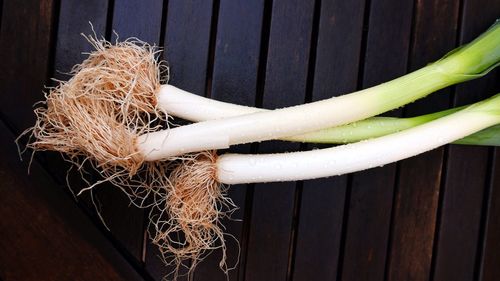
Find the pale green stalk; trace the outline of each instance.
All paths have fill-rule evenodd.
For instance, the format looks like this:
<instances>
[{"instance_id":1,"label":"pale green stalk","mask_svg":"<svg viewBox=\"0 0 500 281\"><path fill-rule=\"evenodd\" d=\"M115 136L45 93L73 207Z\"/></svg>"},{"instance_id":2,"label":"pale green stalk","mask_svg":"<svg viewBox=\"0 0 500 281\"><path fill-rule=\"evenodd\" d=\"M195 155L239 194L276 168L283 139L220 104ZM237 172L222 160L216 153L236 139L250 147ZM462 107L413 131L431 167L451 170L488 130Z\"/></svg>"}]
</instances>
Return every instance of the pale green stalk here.
<instances>
[{"instance_id":1,"label":"pale green stalk","mask_svg":"<svg viewBox=\"0 0 500 281\"><path fill-rule=\"evenodd\" d=\"M285 138L282 140L309 143L334 144L344 144L384 136L414 127L451 114L466 107L459 107L435 113L409 118L381 117L374 117L346 125L326 129L291 137ZM493 126L457 141L453 142L454 144L473 145L496 146L500 146L500 126Z\"/></svg>"}]
</instances>

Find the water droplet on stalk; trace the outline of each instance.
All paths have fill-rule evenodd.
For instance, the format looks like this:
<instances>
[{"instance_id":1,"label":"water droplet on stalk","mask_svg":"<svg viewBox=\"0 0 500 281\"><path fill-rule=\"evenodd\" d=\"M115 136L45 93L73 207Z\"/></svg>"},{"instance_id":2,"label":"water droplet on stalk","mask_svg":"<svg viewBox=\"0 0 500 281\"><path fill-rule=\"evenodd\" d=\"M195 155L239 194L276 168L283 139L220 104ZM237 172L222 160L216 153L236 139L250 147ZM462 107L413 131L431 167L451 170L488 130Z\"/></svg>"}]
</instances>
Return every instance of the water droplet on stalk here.
<instances>
[{"instance_id":1,"label":"water droplet on stalk","mask_svg":"<svg viewBox=\"0 0 500 281\"><path fill-rule=\"evenodd\" d=\"M253 157L249 159L249 163L251 166L255 166L256 165L256 161Z\"/></svg>"}]
</instances>

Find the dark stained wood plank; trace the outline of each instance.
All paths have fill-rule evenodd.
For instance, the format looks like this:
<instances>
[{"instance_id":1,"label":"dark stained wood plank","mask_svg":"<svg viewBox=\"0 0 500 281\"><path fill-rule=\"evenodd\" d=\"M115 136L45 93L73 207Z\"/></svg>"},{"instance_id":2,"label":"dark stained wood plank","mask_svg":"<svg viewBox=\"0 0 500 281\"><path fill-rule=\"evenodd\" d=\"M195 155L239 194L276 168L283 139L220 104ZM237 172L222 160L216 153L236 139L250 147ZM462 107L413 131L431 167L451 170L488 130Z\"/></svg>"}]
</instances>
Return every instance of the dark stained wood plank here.
<instances>
[{"instance_id":1,"label":"dark stained wood plank","mask_svg":"<svg viewBox=\"0 0 500 281\"><path fill-rule=\"evenodd\" d=\"M165 39L165 55L170 67L170 79L169 83L175 86L199 95L204 95L205 93L209 48L211 22L213 9L213 1L169 1L167 12L167 17Z\"/></svg>"},{"instance_id":2,"label":"dark stained wood plank","mask_svg":"<svg viewBox=\"0 0 500 281\"><path fill-rule=\"evenodd\" d=\"M320 180L312 180L304 183L300 204L301 204L298 222L297 238L294 262L293 267L293 280L335 280L338 272L338 262L343 220L345 195L347 183L347 177L337 177L328 181ZM317 277L322 279L314 279Z\"/></svg>"},{"instance_id":3,"label":"dark stained wood plank","mask_svg":"<svg viewBox=\"0 0 500 281\"><path fill-rule=\"evenodd\" d=\"M0 30L1 28L2 19L3 11L3 0L1 0L0 3Z\"/></svg>"},{"instance_id":4,"label":"dark stained wood plank","mask_svg":"<svg viewBox=\"0 0 500 281\"><path fill-rule=\"evenodd\" d=\"M104 184L94 191L94 196L100 210L99 211L104 221L109 228L112 236L120 246L124 248L122 254L127 255L135 265L139 265L144 261L143 254L144 234L144 210L138 208L131 204L128 198L117 188L108 184ZM101 223L99 217L94 219Z\"/></svg>"},{"instance_id":5,"label":"dark stained wood plank","mask_svg":"<svg viewBox=\"0 0 500 281\"><path fill-rule=\"evenodd\" d=\"M389 165L382 168L371 169L362 173L354 174L351 184L351 189L345 243L343 262L342 280L383 280L384 276L388 240L389 236L393 189L395 174L395 165Z\"/></svg>"},{"instance_id":6,"label":"dark stained wood plank","mask_svg":"<svg viewBox=\"0 0 500 281\"><path fill-rule=\"evenodd\" d=\"M247 105L255 105L257 90L257 82L264 8L264 1L228 0L222 0L220 4L217 27L217 35L215 41L215 50L211 94L211 98L224 101ZM241 259L239 255L239 249L245 250L244 225L250 223L245 215L245 204L248 185L235 185L230 187L229 196L239 208L232 216L233 220L224 220L223 224L226 228L226 232L233 236L226 239L227 246L228 266L232 267L240 260L235 269L229 272L228 280L237 280L243 270L238 270L245 265L245 252L241 252ZM194 274L194 280L225 280L224 272L218 267L221 257L220 251L215 251L200 264ZM234 151L246 153L250 152L250 144L237 147ZM239 248L234 238L240 242Z\"/></svg>"},{"instance_id":7,"label":"dark stained wood plank","mask_svg":"<svg viewBox=\"0 0 500 281\"><path fill-rule=\"evenodd\" d=\"M73 66L85 59L86 55L81 53L91 51L93 48L81 34L93 34L89 23L92 23L94 29L99 38L105 35L108 5L108 0L103 1L101 0L81 1L75 0L61 0L60 13L58 23L56 48L55 53L55 76L60 79L66 79L69 77L62 74L70 71Z\"/></svg>"},{"instance_id":8,"label":"dark stained wood plank","mask_svg":"<svg viewBox=\"0 0 500 281\"><path fill-rule=\"evenodd\" d=\"M4 124L0 121L0 131L2 135L0 142L0 152L3 158L0 162L0 191L3 195L0 199L0 262L0 276L8 280L143 280L137 273L103 236L90 220L72 201L67 193L61 187L54 183L50 177L36 161L32 163L29 176L27 176L27 163L20 163L14 141L14 136Z\"/></svg>"},{"instance_id":9,"label":"dark stained wood plank","mask_svg":"<svg viewBox=\"0 0 500 281\"><path fill-rule=\"evenodd\" d=\"M500 280L500 268L497 263L500 259L500 149L496 148L493 155L493 159L490 172L490 187L486 224L484 241L479 245L483 249L479 267L479 276L478 280L487 281Z\"/></svg>"},{"instance_id":10,"label":"dark stained wood plank","mask_svg":"<svg viewBox=\"0 0 500 281\"><path fill-rule=\"evenodd\" d=\"M164 0L114 0L113 19L112 28L118 35L121 40L131 37L136 37L143 41L147 42L151 44L159 45L161 30L163 4Z\"/></svg>"},{"instance_id":11,"label":"dark stained wood plank","mask_svg":"<svg viewBox=\"0 0 500 281\"><path fill-rule=\"evenodd\" d=\"M264 85L263 106L271 109L303 103L305 99L313 18L314 10L314 1L285 1L279 0L273 2L268 52ZM255 185L248 241L248 248L245 272L245 280L284 280L289 274L289 251L291 245L294 209L296 193L296 183L289 183L259 184ZM300 147L296 144L274 143L260 144L260 152L274 152L286 150L296 150Z\"/></svg>"},{"instance_id":12,"label":"dark stained wood plank","mask_svg":"<svg viewBox=\"0 0 500 281\"><path fill-rule=\"evenodd\" d=\"M264 1L262 0L252 2L240 0L235 1L227 0L221 0L220 5L218 18L216 44L213 71L213 76L211 97L215 99L249 106L255 104L257 88L257 74L260 54L262 25L264 8Z\"/></svg>"},{"instance_id":13,"label":"dark stained wood plank","mask_svg":"<svg viewBox=\"0 0 500 281\"><path fill-rule=\"evenodd\" d=\"M53 29L52 20L55 7L53 1L33 1L4 1L2 11L3 15L0 36L0 61L2 61L0 85L2 92L0 96L0 110L2 118L18 133L34 124L34 115L32 111L32 105L43 97L41 90L46 81L49 63L51 33Z\"/></svg>"},{"instance_id":14,"label":"dark stained wood plank","mask_svg":"<svg viewBox=\"0 0 500 281\"><path fill-rule=\"evenodd\" d=\"M484 194L487 181L489 152L488 147L458 146L452 145L449 149L443 198L440 217L439 234L437 242L434 280L473 280L475 275L478 243ZM460 43L465 43L475 38L490 26L499 15L500 7L500 1L482 0L464 1L460 35ZM458 86L455 92L454 105L458 106L478 101L495 93L498 89L497 76L489 75L485 78Z\"/></svg>"},{"instance_id":15,"label":"dark stained wood plank","mask_svg":"<svg viewBox=\"0 0 500 281\"><path fill-rule=\"evenodd\" d=\"M484 147L450 147L444 193L436 251L436 260L434 280L473 280L478 243L481 211L488 167L488 149Z\"/></svg>"},{"instance_id":16,"label":"dark stained wood plank","mask_svg":"<svg viewBox=\"0 0 500 281\"><path fill-rule=\"evenodd\" d=\"M214 5L213 1L168 1L166 20L165 35L165 40L164 44L165 52L165 59L169 62L170 70L170 79L169 83L175 86L200 95L205 95L206 84L209 55L210 36L213 10ZM175 268L171 266L166 266L159 257L159 250L148 242L146 250L145 267L147 270L155 279L159 280L173 272ZM188 280L185 275L178 280ZM187 271L182 270L180 274L187 274Z\"/></svg>"},{"instance_id":17,"label":"dark stained wood plank","mask_svg":"<svg viewBox=\"0 0 500 281\"><path fill-rule=\"evenodd\" d=\"M394 0L372 0L370 3L370 11L366 45L366 50L364 56L364 69L362 85L364 89L398 77L403 75L407 68L407 59L411 35L411 29L413 9L413 1L409 0L400 1Z\"/></svg>"},{"instance_id":18,"label":"dark stained wood plank","mask_svg":"<svg viewBox=\"0 0 500 281\"><path fill-rule=\"evenodd\" d=\"M441 179L441 170L444 149L441 148L401 162L393 216L393 223L392 238L389 255L390 262L387 269L387 280L427 280L431 273L431 264ZM410 68L415 69L439 58L454 47L456 40L459 2L454 0L443 0L437 1L417 0L415 8L413 43L411 47ZM409 115L416 115L449 107L450 90L444 90L430 96L407 107L405 112Z\"/></svg>"},{"instance_id":19,"label":"dark stained wood plank","mask_svg":"<svg viewBox=\"0 0 500 281\"><path fill-rule=\"evenodd\" d=\"M344 205L347 182L347 176L341 176L327 179L304 181L301 195L293 273L293 280L334 280L337 274L344 210ZM357 75L360 57L364 8L364 1L322 1L320 6L319 23L312 95L312 100L318 100L340 95L355 90L357 85Z\"/></svg>"},{"instance_id":20,"label":"dark stained wood plank","mask_svg":"<svg viewBox=\"0 0 500 281\"><path fill-rule=\"evenodd\" d=\"M25 1L19 2L9 1L4 3L0 46L3 65L1 74L4 79L0 83L0 90L10 95L2 95L1 105L2 117L16 133L32 124L34 119L31 106L34 102L42 98L43 84L47 82L51 63L50 59L51 51L51 38L53 34L57 7L52 1ZM41 260L46 259L56 266L48 268L47 273L57 274L58 266L63 263L65 256L58 253L57 259L52 260L48 257L42 256L52 252L50 244L45 245L46 241L42 240L33 245L33 249L27 250L36 252L27 254L29 258L24 261L33 262L30 257L37 257ZM41 226L25 229L21 222L17 221L20 225L8 226L24 233L19 237L20 249L26 235L34 236L30 231L43 228ZM67 207L71 199L67 197L61 197L61 202L51 201L54 206L61 206L61 210L71 213L71 205ZM46 229L44 236L47 240L52 234L56 240L58 236L65 239L72 239L67 237L68 233L60 235L56 232L64 232L62 225L52 233ZM36 212L27 214L25 225L30 219L37 218ZM4 130L4 137L12 144L13 138ZM19 180L13 171L9 183ZM44 207L42 203L32 202L38 204L36 211L41 211ZM20 268L12 267L14 273ZM11 151L15 151L14 146L10 145ZM77 246L80 242L74 242L73 247ZM15 167L17 160L11 160ZM18 196L25 196L26 190ZM16 245L12 241L2 240ZM24 171L21 178L26 178ZM95 274L91 269L88 269L90 273ZM36 271L29 269L27 273ZM102 236L95 238L103 240ZM87 253L87 258L93 256ZM66 252L67 257L72 255ZM89 225L82 222L83 226ZM104 249L111 248L107 245ZM77 260L73 260L76 266ZM16 167L15 172L20 170ZM6 200L11 197L7 195ZM51 184L52 188L57 187ZM6 178L3 182L8 182ZM6 219L4 223L9 223ZM63 244L64 242L56 241Z\"/></svg>"},{"instance_id":21,"label":"dark stained wood plank","mask_svg":"<svg viewBox=\"0 0 500 281\"><path fill-rule=\"evenodd\" d=\"M396 172L395 164L354 174L352 179L343 262L342 280L384 280L387 249ZM407 70L407 59L410 39L413 7L413 1L376 0L370 2L370 8L369 21L364 58L364 66L362 76L362 87L365 88L379 84L405 74ZM390 115L399 115L397 112Z\"/></svg>"}]
</instances>

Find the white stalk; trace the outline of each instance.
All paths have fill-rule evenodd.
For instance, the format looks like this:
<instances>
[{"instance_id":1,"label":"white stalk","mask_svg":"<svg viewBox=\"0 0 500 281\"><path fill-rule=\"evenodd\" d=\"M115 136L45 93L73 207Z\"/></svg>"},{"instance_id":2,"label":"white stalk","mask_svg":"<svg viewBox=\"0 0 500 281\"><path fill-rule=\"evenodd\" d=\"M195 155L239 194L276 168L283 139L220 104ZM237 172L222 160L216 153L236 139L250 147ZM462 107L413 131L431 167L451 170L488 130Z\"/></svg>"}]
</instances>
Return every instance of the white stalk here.
<instances>
[{"instance_id":1,"label":"white stalk","mask_svg":"<svg viewBox=\"0 0 500 281\"><path fill-rule=\"evenodd\" d=\"M326 149L290 153L274 154L257 154L253 155L227 154L219 157L217 161L217 176L220 183L230 184L289 181L302 180L333 176L373 168L414 156L462 138L496 124L500 123L500 94L488 100L471 106L458 112L401 132L370 140Z\"/></svg>"},{"instance_id":2,"label":"white stalk","mask_svg":"<svg viewBox=\"0 0 500 281\"><path fill-rule=\"evenodd\" d=\"M158 97L158 107L169 114L169 115L179 117L191 121L196 122L219 119L265 111L267 110L258 108L239 105L223 102L207 98L188 92L171 85L162 85Z\"/></svg>"},{"instance_id":3,"label":"white stalk","mask_svg":"<svg viewBox=\"0 0 500 281\"><path fill-rule=\"evenodd\" d=\"M282 138L345 124L371 117L406 104L462 79L463 75L455 76L443 71L440 65L429 65L429 66L387 83L347 95L342 96L303 105L269 111L258 112L246 115L207 121L148 134L139 137L138 148L148 161L155 161L190 152L213 149L222 149L232 145L250 142Z\"/></svg>"}]
</instances>

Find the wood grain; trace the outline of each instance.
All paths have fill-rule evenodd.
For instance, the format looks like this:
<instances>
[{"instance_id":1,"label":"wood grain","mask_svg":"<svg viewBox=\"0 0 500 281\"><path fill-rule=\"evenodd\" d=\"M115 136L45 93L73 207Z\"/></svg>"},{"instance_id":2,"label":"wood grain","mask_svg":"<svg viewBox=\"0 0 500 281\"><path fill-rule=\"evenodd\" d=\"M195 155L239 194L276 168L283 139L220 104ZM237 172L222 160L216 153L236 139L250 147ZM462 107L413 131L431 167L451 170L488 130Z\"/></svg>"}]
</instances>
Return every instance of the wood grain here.
<instances>
[{"instance_id":1,"label":"wood grain","mask_svg":"<svg viewBox=\"0 0 500 281\"><path fill-rule=\"evenodd\" d=\"M463 146L453 145L449 147L440 219L439 232L436 249L434 280L474 280L476 271L476 260L478 256L478 241L480 234L481 217L483 208L484 195L487 185L488 164L490 155L489 147ZM500 2L480 0L478 1L465 1L462 10L462 15L460 35L460 43L464 44L476 38L494 22L500 10ZM496 75L489 75L483 78L456 87L454 105L458 106L479 101L496 93L498 85ZM485 11L481 11L482 7L490 7ZM476 16L481 12L481 18Z\"/></svg>"},{"instance_id":2,"label":"wood grain","mask_svg":"<svg viewBox=\"0 0 500 281\"><path fill-rule=\"evenodd\" d=\"M498 262L500 259L500 150L496 147L493 157L490 173L489 199L488 203L486 224L484 242L479 245L483 248L483 253L480 259L481 262L479 268L479 280L488 281L498 280L500 277L500 269L498 266Z\"/></svg>"},{"instance_id":3,"label":"wood grain","mask_svg":"<svg viewBox=\"0 0 500 281\"><path fill-rule=\"evenodd\" d=\"M393 216L392 237L390 248L390 261L387 274L388 280L427 280L431 273L431 266L441 181L444 149L440 148L400 162L400 169ZM438 59L454 47L457 33L459 2L452 0L429 1L425 0L417 0L415 9L412 46L411 44L410 69L416 69ZM413 116L448 108L451 91L447 89L429 96L406 107L405 111L407 115ZM445 19L441 16L446 14Z\"/></svg>"},{"instance_id":4,"label":"wood grain","mask_svg":"<svg viewBox=\"0 0 500 281\"><path fill-rule=\"evenodd\" d=\"M114 5L112 21L112 29L118 34L119 38L123 40L131 37L135 37L150 44L153 44L159 47L160 40L163 6L164 5L163 0L114 0Z\"/></svg>"},{"instance_id":5,"label":"wood grain","mask_svg":"<svg viewBox=\"0 0 500 281\"><path fill-rule=\"evenodd\" d=\"M273 1L271 22L263 96L263 107L271 109L303 103L305 99L310 47L314 9L313 1L280 1ZM255 185L252 207L248 243L248 248L245 273L245 280L284 280L289 274L289 256L292 239L293 220L295 201L296 183L288 183L260 184ZM299 148L298 144L278 143L266 143L259 146L259 152L291 151Z\"/></svg>"},{"instance_id":6,"label":"wood grain","mask_svg":"<svg viewBox=\"0 0 500 281\"><path fill-rule=\"evenodd\" d=\"M300 201L296 245L293 269L293 280L334 280L338 273L338 261L341 245L342 230L344 215L344 205L347 183L347 176L340 176L327 179L304 181ZM362 41L362 31L364 8L364 1L321 1L316 51L316 59L314 63L314 75L312 87L312 101L341 95L355 90L357 86L357 76L360 60L360 53Z\"/></svg>"},{"instance_id":7,"label":"wood grain","mask_svg":"<svg viewBox=\"0 0 500 281\"><path fill-rule=\"evenodd\" d=\"M7 280L143 280L123 257L101 233L92 222L72 201L69 194L56 184L37 162L32 163L29 176L27 176L27 162L20 163L14 141L14 136L4 124L0 121L0 130L2 134L0 141L0 152L4 161L0 161L0 197L0 213L3 217L0 221L0 276Z\"/></svg>"},{"instance_id":8,"label":"wood grain","mask_svg":"<svg viewBox=\"0 0 500 281\"><path fill-rule=\"evenodd\" d=\"M0 71L0 88L3 92L0 96L0 110L2 118L10 127L14 129L16 134L33 125L35 119L32 110L32 105L43 97L42 89L47 80L49 65L51 34L54 28L52 24L54 7L53 1L26 0L21 5L16 1L4 1L2 11L2 24L0 32L0 60L2 64Z\"/></svg>"},{"instance_id":9,"label":"wood grain","mask_svg":"<svg viewBox=\"0 0 500 281\"><path fill-rule=\"evenodd\" d=\"M386 259L396 172L396 165L392 164L381 168L372 169L354 174L352 178L349 208L343 261L342 280L384 280ZM413 1L404 1L380 0L370 2L364 59L360 83L364 89L388 81L405 74L407 70L407 59L409 47L411 30L411 21L413 9ZM384 115L399 116L401 111L394 111ZM369 233L369 239L365 236Z\"/></svg>"},{"instance_id":10,"label":"wood grain","mask_svg":"<svg viewBox=\"0 0 500 281\"><path fill-rule=\"evenodd\" d=\"M213 1L169 1L166 25L165 42L165 59L169 62L171 75L169 83L175 86L199 95L205 95L205 90L207 74L211 25L211 21L213 12Z\"/></svg>"}]
</instances>

